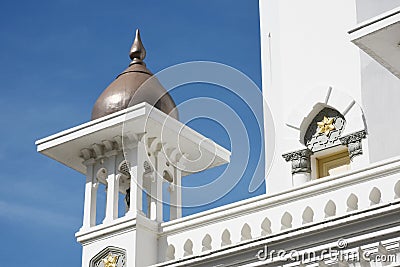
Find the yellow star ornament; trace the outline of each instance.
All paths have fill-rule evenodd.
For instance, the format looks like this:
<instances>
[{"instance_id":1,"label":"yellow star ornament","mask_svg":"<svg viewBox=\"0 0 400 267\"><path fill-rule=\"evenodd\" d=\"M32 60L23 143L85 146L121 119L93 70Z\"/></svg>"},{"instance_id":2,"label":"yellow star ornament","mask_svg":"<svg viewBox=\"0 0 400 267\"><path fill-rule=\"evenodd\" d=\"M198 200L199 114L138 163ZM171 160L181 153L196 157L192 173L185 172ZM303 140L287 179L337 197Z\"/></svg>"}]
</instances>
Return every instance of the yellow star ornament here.
<instances>
[{"instance_id":1,"label":"yellow star ornament","mask_svg":"<svg viewBox=\"0 0 400 267\"><path fill-rule=\"evenodd\" d=\"M319 122L317 122L318 128L318 133L321 134L329 135L330 132L334 130L335 130L335 126L333 124L334 118L327 118L325 115L323 119L323 120Z\"/></svg>"},{"instance_id":2,"label":"yellow star ornament","mask_svg":"<svg viewBox=\"0 0 400 267\"><path fill-rule=\"evenodd\" d=\"M118 258L118 256L112 256L112 254L110 254L105 258L103 259L104 267L116 267L116 263Z\"/></svg>"}]
</instances>

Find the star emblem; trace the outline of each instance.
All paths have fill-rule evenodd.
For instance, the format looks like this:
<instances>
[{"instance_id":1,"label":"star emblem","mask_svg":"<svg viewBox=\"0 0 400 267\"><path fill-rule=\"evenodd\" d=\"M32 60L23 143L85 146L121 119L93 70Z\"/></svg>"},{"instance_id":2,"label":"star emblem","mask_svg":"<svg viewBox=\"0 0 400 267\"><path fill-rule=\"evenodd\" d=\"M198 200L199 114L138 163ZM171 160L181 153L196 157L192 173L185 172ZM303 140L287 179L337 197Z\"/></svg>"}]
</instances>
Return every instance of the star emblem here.
<instances>
[{"instance_id":1,"label":"star emblem","mask_svg":"<svg viewBox=\"0 0 400 267\"><path fill-rule=\"evenodd\" d=\"M323 119L323 120L319 122L317 122L318 128L318 134L322 134L329 135L330 132L334 130L335 130L335 126L333 124L334 118L327 118L325 115Z\"/></svg>"},{"instance_id":2,"label":"star emblem","mask_svg":"<svg viewBox=\"0 0 400 267\"><path fill-rule=\"evenodd\" d=\"M117 254L116 256L114 256L111 254L110 254L105 258L103 259L104 267L116 267L116 263L118 258Z\"/></svg>"}]
</instances>

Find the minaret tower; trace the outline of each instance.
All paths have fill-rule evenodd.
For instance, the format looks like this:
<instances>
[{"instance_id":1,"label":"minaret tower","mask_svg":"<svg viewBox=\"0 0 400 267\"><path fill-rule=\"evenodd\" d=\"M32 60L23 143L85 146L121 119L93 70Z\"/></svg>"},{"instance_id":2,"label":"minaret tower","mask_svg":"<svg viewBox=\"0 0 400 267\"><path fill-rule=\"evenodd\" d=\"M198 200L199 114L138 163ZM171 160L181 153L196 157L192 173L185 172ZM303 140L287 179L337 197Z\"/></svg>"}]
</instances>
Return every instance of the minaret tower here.
<instances>
[{"instance_id":1,"label":"minaret tower","mask_svg":"<svg viewBox=\"0 0 400 267\"><path fill-rule=\"evenodd\" d=\"M159 225L169 213L169 219L179 219L182 215L182 201L181 178L192 173L210 168L229 162L230 152L211 141L178 121L178 113L174 102L168 93L148 69L143 61L146 55L138 29L130 52L131 64L104 91L97 100L93 108L91 121L43 139L36 142L37 151L70 167L86 176L83 219L83 224L75 236L83 246L82 267L136 267L152 265L165 260L166 242L162 237L162 230ZM106 194L105 217L100 219L97 214L99 194ZM165 199L169 199L169 212L163 215ZM169 198L163 195L163 187L167 183ZM119 210L121 202L125 202L125 210ZM100 184L105 185L106 193L99 189Z\"/></svg>"}]
</instances>

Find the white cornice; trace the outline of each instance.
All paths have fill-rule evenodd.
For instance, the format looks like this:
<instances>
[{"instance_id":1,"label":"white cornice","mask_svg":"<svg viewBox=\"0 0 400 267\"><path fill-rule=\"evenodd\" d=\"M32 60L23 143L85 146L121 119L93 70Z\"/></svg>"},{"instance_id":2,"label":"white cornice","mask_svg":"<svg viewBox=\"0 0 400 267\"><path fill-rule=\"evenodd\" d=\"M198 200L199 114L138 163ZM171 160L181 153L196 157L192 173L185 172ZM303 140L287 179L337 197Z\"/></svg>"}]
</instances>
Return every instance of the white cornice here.
<instances>
[{"instance_id":1,"label":"white cornice","mask_svg":"<svg viewBox=\"0 0 400 267\"><path fill-rule=\"evenodd\" d=\"M38 152L43 154L83 174L86 172L86 166L83 164L84 158L81 151L88 148L93 148L93 144L102 144L106 141L110 140L114 142L115 137L129 138L127 133L134 135L147 133L148 138L157 137L168 146L173 148L178 147L189 156L187 164L196 164L200 165L205 169L221 165L229 162L231 152L180 122L170 117L147 103L141 103L134 106L98 119L72 128L42 139L36 142ZM202 158L193 163L190 158L198 158L198 153L203 153ZM192 168L188 167L189 170L197 170L196 166ZM190 172L184 172L183 176L188 175Z\"/></svg>"}]
</instances>

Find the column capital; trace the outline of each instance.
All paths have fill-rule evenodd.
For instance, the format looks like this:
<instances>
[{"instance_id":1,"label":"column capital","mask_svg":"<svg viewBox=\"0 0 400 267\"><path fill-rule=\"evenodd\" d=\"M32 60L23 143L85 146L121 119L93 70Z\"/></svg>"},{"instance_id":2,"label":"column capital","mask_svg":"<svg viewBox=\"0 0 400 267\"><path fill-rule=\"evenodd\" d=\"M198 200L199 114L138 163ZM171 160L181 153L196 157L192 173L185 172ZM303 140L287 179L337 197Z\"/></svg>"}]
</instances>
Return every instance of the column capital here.
<instances>
[{"instance_id":1,"label":"column capital","mask_svg":"<svg viewBox=\"0 0 400 267\"><path fill-rule=\"evenodd\" d=\"M310 156L314 153L310 150L308 149L301 149L303 150L299 150L283 154L282 156L287 162L291 161L292 165L292 174L301 173L311 173L311 167Z\"/></svg>"},{"instance_id":2,"label":"column capital","mask_svg":"<svg viewBox=\"0 0 400 267\"><path fill-rule=\"evenodd\" d=\"M362 145L362 139L366 139L367 134L365 130L360 130L362 131L355 132L342 137L340 137L340 140L341 144L347 146L349 154L350 160L353 160L354 157L363 154Z\"/></svg>"},{"instance_id":3,"label":"column capital","mask_svg":"<svg viewBox=\"0 0 400 267\"><path fill-rule=\"evenodd\" d=\"M341 144L343 145L347 145L350 143L358 142L365 138L366 138L367 134L365 130L360 130L362 131L355 132L342 137L340 137Z\"/></svg>"}]
</instances>

